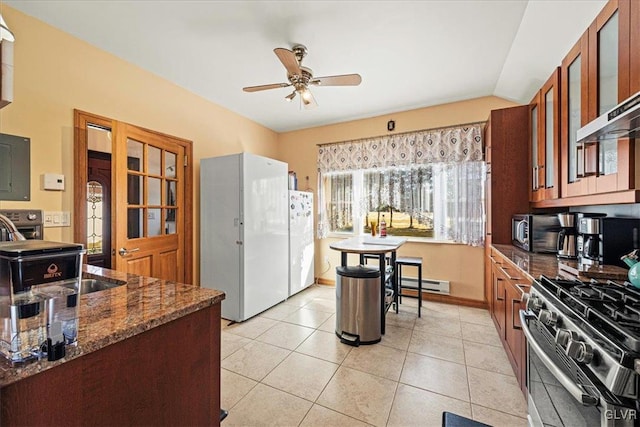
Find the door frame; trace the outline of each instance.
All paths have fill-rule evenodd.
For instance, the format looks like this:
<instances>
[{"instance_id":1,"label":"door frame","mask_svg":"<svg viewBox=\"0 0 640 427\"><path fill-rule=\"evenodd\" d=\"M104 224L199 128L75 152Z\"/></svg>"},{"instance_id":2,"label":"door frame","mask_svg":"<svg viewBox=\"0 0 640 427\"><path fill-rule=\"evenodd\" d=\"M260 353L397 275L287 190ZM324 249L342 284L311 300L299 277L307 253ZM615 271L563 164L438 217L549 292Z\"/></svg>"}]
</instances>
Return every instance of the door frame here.
<instances>
[{"instance_id":1,"label":"door frame","mask_svg":"<svg viewBox=\"0 0 640 427\"><path fill-rule=\"evenodd\" d=\"M74 109L74 183L73 188L74 204L74 242L86 244L87 238L86 189L88 181L88 150L87 129L89 124L95 125L110 129L112 134L112 141L117 141L116 135L119 127L126 123L113 119ZM184 148L185 156L187 160L184 172L184 200L186 211L193 208L193 145L192 141L144 128L138 127L161 137L169 137ZM193 229L194 225L193 214L185 213L184 218L184 243L185 284L193 284ZM112 200L111 211L113 222L116 207L114 198ZM115 233L112 232L112 244ZM112 182L114 178L112 169Z\"/></svg>"}]
</instances>

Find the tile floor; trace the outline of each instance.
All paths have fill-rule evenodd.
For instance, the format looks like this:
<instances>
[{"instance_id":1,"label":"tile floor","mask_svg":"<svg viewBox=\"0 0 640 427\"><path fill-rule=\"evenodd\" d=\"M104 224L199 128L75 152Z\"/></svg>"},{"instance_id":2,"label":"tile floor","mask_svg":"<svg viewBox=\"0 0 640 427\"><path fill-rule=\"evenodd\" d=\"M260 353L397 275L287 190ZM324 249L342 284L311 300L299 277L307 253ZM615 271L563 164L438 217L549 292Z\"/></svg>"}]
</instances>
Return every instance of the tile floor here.
<instances>
[{"instance_id":1,"label":"tile floor","mask_svg":"<svg viewBox=\"0 0 640 427\"><path fill-rule=\"evenodd\" d=\"M417 318L417 299L404 298L398 314L390 310L386 317L387 330L379 344L353 347L340 343L335 334L335 287L314 285L280 304L245 322L231 325L222 319L222 353L221 392L222 407L230 411L222 426L441 426L442 411L453 412L495 426L526 426L526 404L487 310L428 302L423 305L422 318Z\"/></svg>"}]
</instances>

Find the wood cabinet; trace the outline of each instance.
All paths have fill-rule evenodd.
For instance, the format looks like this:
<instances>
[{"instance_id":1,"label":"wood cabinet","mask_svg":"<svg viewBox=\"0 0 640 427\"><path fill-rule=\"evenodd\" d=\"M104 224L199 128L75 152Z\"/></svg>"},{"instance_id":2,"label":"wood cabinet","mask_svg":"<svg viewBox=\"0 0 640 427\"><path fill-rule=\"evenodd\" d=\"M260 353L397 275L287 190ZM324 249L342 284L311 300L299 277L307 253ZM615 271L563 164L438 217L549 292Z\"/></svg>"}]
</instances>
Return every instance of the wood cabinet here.
<instances>
[{"instance_id":1,"label":"wood cabinet","mask_svg":"<svg viewBox=\"0 0 640 427\"><path fill-rule=\"evenodd\" d=\"M560 68L558 67L545 83L530 103L530 150L531 172L530 200L535 208L537 202L554 199L560 196L560 108Z\"/></svg>"},{"instance_id":2,"label":"wood cabinet","mask_svg":"<svg viewBox=\"0 0 640 427\"><path fill-rule=\"evenodd\" d=\"M64 363L17 382L7 385L0 390L0 425L14 425L114 426L123 425L196 425L218 426L220 422L220 304L218 303Z\"/></svg>"},{"instance_id":3,"label":"wood cabinet","mask_svg":"<svg viewBox=\"0 0 640 427\"><path fill-rule=\"evenodd\" d=\"M640 49L640 5L630 0L610 0L564 59L561 66L561 164L561 203L551 204L558 206L570 206L592 204L638 202L640 179L636 173L636 140L626 138L584 143L576 141L577 130L640 90L640 61L635 53Z\"/></svg>"},{"instance_id":4,"label":"wood cabinet","mask_svg":"<svg viewBox=\"0 0 640 427\"><path fill-rule=\"evenodd\" d=\"M487 262L491 271L492 281L490 310L491 315L508 357L522 390L526 395L526 344L519 318L519 310L523 308L523 293L528 291L531 282L520 269L510 262L497 250L491 246Z\"/></svg>"},{"instance_id":5,"label":"wood cabinet","mask_svg":"<svg viewBox=\"0 0 640 427\"><path fill-rule=\"evenodd\" d=\"M525 105L491 111L484 133L485 145L485 160L487 164L486 195L486 228L485 247L487 251L492 243L511 244L511 219L514 214L529 212L528 176L521 172L528 169L529 127L529 106ZM485 301L491 305L492 286L491 267L487 263L485 270ZM491 252L486 253L488 259Z\"/></svg>"}]
</instances>

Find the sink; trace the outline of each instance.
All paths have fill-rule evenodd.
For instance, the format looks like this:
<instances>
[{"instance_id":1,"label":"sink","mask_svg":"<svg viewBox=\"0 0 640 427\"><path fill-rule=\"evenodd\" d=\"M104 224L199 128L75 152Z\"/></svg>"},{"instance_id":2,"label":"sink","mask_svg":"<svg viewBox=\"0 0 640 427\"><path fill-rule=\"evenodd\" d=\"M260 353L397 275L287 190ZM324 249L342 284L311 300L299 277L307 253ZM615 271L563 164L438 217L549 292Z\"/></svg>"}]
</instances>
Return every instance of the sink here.
<instances>
[{"instance_id":1,"label":"sink","mask_svg":"<svg viewBox=\"0 0 640 427\"><path fill-rule=\"evenodd\" d=\"M114 288L122 285L126 283L126 282L117 283L99 280L90 278L92 279L82 279L80 287L80 295L84 294L96 292Z\"/></svg>"}]
</instances>

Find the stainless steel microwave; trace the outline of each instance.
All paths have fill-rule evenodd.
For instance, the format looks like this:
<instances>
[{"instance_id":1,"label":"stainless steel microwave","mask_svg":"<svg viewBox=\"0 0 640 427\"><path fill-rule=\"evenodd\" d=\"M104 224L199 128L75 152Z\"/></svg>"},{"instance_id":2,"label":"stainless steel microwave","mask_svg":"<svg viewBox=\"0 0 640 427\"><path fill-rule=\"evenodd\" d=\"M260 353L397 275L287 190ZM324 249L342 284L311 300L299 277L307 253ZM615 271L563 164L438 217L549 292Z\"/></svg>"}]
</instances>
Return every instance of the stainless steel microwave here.
<instances>
[{"instance_id":1,"label":"stainless steel microwave","mask_svg":"<svg viewBox=\"0 0 640 427\"><path fill-rule=\"evenodd\" d=\"M557 253L558 235L561 228L557 215L547 214L517 214L512 216L512 244L527 251L542 253Z\"/></svg>"}]
</instances>

